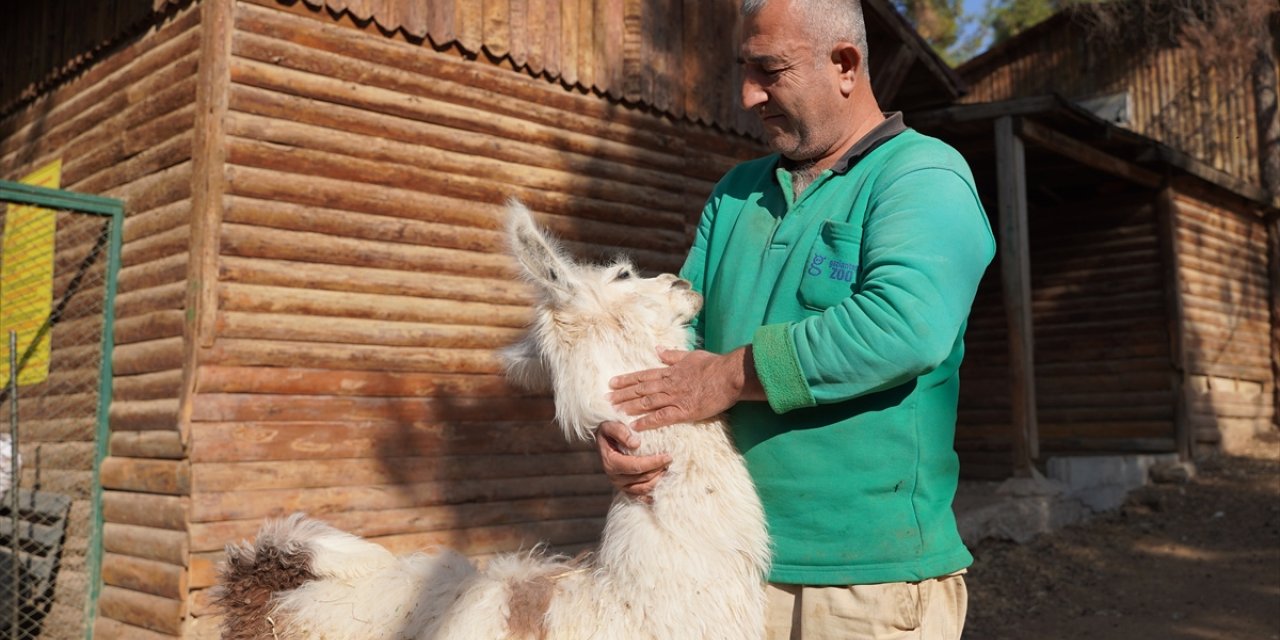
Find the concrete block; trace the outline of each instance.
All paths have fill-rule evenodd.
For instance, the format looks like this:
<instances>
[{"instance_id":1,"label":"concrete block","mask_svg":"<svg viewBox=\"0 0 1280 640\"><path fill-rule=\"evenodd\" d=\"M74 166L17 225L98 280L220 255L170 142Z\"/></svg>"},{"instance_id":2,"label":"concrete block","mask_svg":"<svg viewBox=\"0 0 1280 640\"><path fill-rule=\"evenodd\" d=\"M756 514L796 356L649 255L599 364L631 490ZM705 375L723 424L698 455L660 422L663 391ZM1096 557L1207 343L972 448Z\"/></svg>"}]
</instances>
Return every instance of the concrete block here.
<instances>
[{"instance_id":1,"label":"concrete block","mask_svg":"<svg viewBox=\"0 0 1280 640\"><path fill-rule=\"evenodd\" d=\"M1096 513L1117 508L1123 504L1129 492L1147 484L1150 468L1160 462L1178 462L1177 454L1145 454L1140 455L1059 457L1050 459L1047 464L1048 477L1066 485L1066 495L1077 499Z\"/></svg>"}]
</instances>

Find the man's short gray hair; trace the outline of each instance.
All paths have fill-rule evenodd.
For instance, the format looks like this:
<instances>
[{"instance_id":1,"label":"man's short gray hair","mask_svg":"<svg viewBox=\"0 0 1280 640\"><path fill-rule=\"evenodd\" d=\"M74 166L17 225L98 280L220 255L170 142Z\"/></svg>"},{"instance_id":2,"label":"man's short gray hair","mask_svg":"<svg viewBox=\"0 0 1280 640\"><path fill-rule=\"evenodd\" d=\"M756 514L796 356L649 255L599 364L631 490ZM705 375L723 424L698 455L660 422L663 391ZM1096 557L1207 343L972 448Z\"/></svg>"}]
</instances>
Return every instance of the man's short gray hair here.
<instances>
[{"instance_id":1,"label":"man's short gray hair","mask_svg":"<svg viewBox=\"0 0 1280 640\"><path fill-rule=\"evenodd\" d=\"M863 71L867 69L868 52L865 23L861 4L861 0L790 0L791 10L800 12L807 29L822 47L833 47L837 42L845 41L854 44L861 55ZM770 0L742 0L741 11L743 18L757 14Z\"/></svg>"}]
</instances>

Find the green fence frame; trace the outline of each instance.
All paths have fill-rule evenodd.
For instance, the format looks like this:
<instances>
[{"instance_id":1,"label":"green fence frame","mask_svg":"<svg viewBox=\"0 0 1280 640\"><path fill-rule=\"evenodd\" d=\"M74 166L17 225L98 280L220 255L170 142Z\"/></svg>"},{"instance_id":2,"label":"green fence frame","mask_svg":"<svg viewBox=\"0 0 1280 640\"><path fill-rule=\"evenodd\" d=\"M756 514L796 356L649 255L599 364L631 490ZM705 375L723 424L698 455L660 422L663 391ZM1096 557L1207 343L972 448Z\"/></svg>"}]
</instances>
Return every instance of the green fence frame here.
<instances>
[{"instance_id":1,"label":"green fence frame","mask_svg":"<svg viewBox=\"0 0 1280 640\"><path fill-rule=\"evenodd\" d=\"M91 528L86 558L89 581L89 593L85 611L86 639L92 638L101 586L101 575L103 536L102 489L100 478L101 465L107 453L109 433L109 411L112 393L112 367L114 312L114 304L123 238L124 205L121 201L109 198L35 186L0 180L0 200L15 203L110 217L112 221L109 242L105 292L99 396L97 410L96 450L93 466L93 484L91 504Z\"/></svg>"}]
</instances>

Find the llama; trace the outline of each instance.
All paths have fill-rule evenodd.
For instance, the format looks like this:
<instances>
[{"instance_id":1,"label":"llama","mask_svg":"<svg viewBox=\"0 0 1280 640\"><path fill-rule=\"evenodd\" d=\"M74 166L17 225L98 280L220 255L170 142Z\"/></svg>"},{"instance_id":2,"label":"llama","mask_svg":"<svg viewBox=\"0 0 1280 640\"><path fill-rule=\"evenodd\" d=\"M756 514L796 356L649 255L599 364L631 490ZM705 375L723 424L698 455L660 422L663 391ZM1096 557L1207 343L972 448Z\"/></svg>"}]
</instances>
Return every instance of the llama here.
<instances>
[{"instance_id":1,"label":"llama","mask_svg":"<svg viewBox=\"0 0 1280 640\"><path fill-rule=\"evenodd\" d=\"M749 639L763 636L764 583L770 553L761 506L723 417L641 433L637 455L668 451L673 462L646 502L619 492L612 502L597 551L575 559L535 552L495 556L481 571L453 550L436 550L399 557L377 545L300 515L265 524L255 542L229 546L218 595L224 614L224 639L428 640L607 640ZM658 347L689 344L688 325L703 303L687 282L669 274L641 279L628 261L602 266L577 264L537 228L527 208L513 200L509 206L508 234L513 254L538 293L533 321L525 338L504 352L508 376L516 384L553 393L557 420L568 439L590 439L601 421L627 419L605 398L611 376L659 366Z\"/></svg>"}]
</instances>

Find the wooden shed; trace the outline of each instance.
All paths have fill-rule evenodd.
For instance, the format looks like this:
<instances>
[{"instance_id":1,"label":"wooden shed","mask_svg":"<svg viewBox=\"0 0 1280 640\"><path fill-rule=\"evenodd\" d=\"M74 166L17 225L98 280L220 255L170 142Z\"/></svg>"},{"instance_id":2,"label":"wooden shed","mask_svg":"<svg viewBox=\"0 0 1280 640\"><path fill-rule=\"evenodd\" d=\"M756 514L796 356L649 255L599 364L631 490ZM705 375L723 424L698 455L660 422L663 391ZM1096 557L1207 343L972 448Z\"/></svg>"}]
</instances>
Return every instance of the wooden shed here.
<instances>
[{"instance_id":1,"label":"wooden shed","mask_svg":"<svg viewBox=\"0 0 1280 640\"><path fill-rule=\"evenodd\" d=\"M1226 448L1277 423L1280 332L1278 196L1262 188L1258 159L1280 155L1280 141L1259 139L1258 119L1277 115L1256 112L1249 59L1206 65L1199 51L1168 38L1125 47L1095 36L1070 8L960 66L968 91L957 106L914 114L909 123L953 142L973 164L1002 246L977 303L969 335L958 441L969 475L1007 475L1009 446L1015 451L1013 468L1022 470L1052 454L1149 451L1195 456L1198 447Z\"/></svg>"},{"instance_id":2,"label":"wooden shed","mask_svg":"<svg viewBox=\"0 0 1280 640\"><path fill-rule=\"evenodd\" d=\"M914 114L907 120L915 127L948 140L969 159L997 235L999 254L981 287L967 332L957 442L965 476L997 478L1030 473L1033 466L1054 455L1149 453L1177 453L1188 459L1210 448L1231 449L1234 444L1275 427L1277 371L1280 365L1277 277L1280 204L1259 186L1222 172L1174 148L1100 118L1074 102L1052 95L961 105Z\"/></svg>"},{"instance_id":3,"label":"wooden shed","mask_svg":"<svg viewBox=\"0 0 1280 640\"><path fill-rule=\"evenodd\" d=\"M652 270L678 267L700 204L725 169L760 151L737 105L734 0L500 0L495 2L382 0L88 0L10 3L0 29L0 179L14 179L61 159L63 189L122 200L125 211L115 322L108 446L105 459L74 469L102 489L101 528L69 527L81 550L101 549L100 581L61 596L62 623L45 626L43 637L156 638L214 636L208 592L224 544L252 535L263 518L303 509L398 551L445 543L477 556L542 542L568 549L594 541L611 491L589 449L559 440L546 399L517 395L502 382L495 349L512 341L525 321L528 295L502 251L502 203L518 195L583 256L628 252ZM947 105L959 95L959 81L884 0L867 0L873 81L892 109ZM55 461L33 456L23 468L24 487L43 482ZM44 445L23 433L25 449Z\"/></svg>"}]
</instances>

